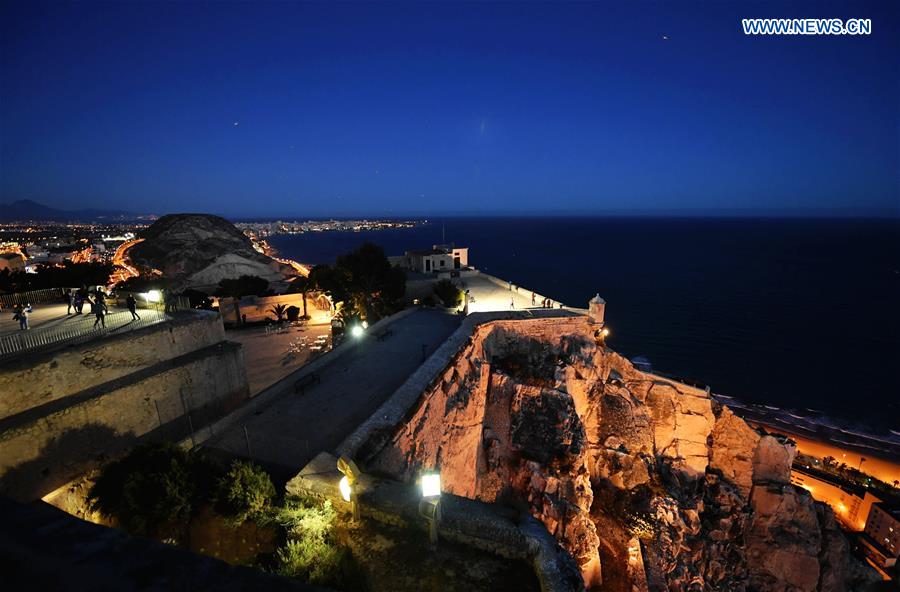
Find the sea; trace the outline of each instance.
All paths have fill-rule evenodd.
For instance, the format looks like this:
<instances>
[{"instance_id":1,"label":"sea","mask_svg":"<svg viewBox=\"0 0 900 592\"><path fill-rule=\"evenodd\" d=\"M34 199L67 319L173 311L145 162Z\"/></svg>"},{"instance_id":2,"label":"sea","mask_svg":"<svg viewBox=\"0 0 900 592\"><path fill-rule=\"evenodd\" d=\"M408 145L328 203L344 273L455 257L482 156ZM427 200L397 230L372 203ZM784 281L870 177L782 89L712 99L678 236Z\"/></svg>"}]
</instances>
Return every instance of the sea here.
<instances>
[{"instance_id":1,"label":"sea","mask_svg":"<svg viewBox=\"0 0 900 592\"><path fill-rule=\"evenodd\" d=\"M270 242L282 255L307 263L326 263L367 241L380 245L389 256L446 242L468 247L471 266L572 306L585 308L589 299L599 293L607 302L606 319L611 331L610 346L629 358L644 356L656 370L708 384L713 392L772 410L839 419L842 425L900 437L900 221L859 219L641 218L589 217L529 218L486 217L433 219L412 228L353 232L325 232L272 236Z\"/></svg>"}]
</instances>

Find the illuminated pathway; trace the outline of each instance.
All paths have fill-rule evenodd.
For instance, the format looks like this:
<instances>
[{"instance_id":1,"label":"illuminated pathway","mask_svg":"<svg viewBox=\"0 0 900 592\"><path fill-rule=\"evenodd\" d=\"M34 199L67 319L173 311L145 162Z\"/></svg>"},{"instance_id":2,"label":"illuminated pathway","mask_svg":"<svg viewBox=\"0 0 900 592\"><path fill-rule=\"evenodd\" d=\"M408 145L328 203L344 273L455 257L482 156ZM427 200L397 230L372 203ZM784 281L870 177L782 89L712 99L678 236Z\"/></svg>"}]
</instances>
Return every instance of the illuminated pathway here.
<instances>
[{"instance_id":1,"label":"illuminated pathway","mask_svg":"<svg viewBox=\"0 0 900 592\"><path fill-rule=\"evenodd\" d=\"M292 476L319 452L333 449L363 421L369 417L421 364L424 355L430 355L459 325L460 317L439 311L423 309L414 311L390 324L393 334L382 341L369 337L353 349L317 371L322 381L310 387L301 394L287 393L238 423L232 425L205 443L204 447L222 450L234 455L250 457L284 476ZM245 438L243 424L248 432Z\"/></svg>"}]
</instances>

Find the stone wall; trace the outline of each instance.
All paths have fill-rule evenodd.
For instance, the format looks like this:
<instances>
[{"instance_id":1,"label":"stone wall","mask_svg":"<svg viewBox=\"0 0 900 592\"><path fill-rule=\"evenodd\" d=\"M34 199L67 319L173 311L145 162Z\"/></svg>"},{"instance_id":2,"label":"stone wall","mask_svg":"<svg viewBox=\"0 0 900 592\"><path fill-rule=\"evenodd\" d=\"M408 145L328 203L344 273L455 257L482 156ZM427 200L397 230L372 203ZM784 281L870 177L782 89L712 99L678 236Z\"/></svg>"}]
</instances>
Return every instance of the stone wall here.
<instances>
[{"instance_id":1,"label":"stone wall","mask_svg":"<svg viewBox=\"0 0 900 592\"><path fill-rule=\"evenodd\" d=\"M20 358L0 365L0 419L5 418L128 375L167 360L223 341L225 337L223 325L216 313L193 310L190 315L122 335L100 339L54 351Z\"/></svg>"},{"instance_id":2,"label":"stone wall","mask_svg":"<svg viewBox=\"0 0 900 592\"><path fill-rule=\"evenodd\" d=\"M0 371L5 383L15 385L5 403L7 414L0 418L0 494L24 501L37 499L144 440L178 440L207 431L214 421L250 398L241 344L225 341L220 317L210 313L190 313L176 321L122 336L83 344L34 360L31 369L23 361Z\"/></svg>"}]
</instances>

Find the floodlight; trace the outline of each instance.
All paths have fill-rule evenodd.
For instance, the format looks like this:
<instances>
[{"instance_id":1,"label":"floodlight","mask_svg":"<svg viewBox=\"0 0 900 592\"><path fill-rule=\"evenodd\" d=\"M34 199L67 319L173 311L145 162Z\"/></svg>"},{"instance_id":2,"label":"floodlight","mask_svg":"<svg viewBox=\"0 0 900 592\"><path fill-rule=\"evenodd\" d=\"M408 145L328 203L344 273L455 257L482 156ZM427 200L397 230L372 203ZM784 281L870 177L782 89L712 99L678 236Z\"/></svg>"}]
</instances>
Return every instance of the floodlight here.
<instances>
[{"instance_id":1,"label":"floodlight","mask_svg":"<svg viewBox=\"0 0 900 592\"><path fill-rule=\"evenodd\" d=\"M441 492L441 482L439 473L425 473L421 479L421 484L422 496L425 498L440 496Z\"/></svg>"},{"instance_id":2,"label":"floodlight","mask_svg":"<svg viewBox=\"0 0 900 592\"><path fill-rule=\"evenodd\" d=\"M362 326L358 325L354 325L351 329L351 335L356 338L361 338L365 329Z\"/></svg>"},{"instance_id":3,"label":"floodlight","mask_svg":"<svg viewBox=\"0 0 900 592\"><path fill-rule=\"evenodd\" d=\"M145 294L147 302L159 303L161 299L161 294L159 290L151 290Z\"/></svg>"}]
</instances>

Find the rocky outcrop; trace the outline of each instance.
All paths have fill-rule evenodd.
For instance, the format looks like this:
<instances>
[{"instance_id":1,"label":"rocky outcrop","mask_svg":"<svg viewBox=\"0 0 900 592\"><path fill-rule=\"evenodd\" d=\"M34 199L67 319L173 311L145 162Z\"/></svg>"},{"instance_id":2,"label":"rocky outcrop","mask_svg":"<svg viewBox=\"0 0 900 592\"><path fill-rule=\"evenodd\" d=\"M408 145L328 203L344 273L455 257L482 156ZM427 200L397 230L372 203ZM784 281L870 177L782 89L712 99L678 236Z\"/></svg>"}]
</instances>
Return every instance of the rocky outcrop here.
<instances>
[{"instance_id":1,"label":"rocky outcrop","mask_svg":"<svg viewBox=\"0 0 900 592\"><path fill-rule=\"evenodd\" d=\"M179 289L193 288L211 290L223 279L239 277L243 275L259 276L272 283L282 281L294 274L289 266L282 264L255 250L249 238L228 221L216 216L201 214L172 214L161 217L140 234L144 241L131 248L127 254L136 266L160 270Z\"/></svg>"},{"instance_id":2,"label":"rocky outcrop","mask_svg":"<svg viewBox=\"0 0 900 592\"><path fill-rule=\"evenodd\" d=\"M846 542L835 526L831 511L788 483L796 446L786 440L758 432L699 389L637 370L626 359L594 342L594 328L586 318L495 321L476 328L469 342L423 396L409 419L397 428L385 446L361 459L367 470L410 481L423 469L440 468L445 491L485 501L524 505L577 561L587 586L599 584L609 567L608 590L647 586L648 590L842 590L847 574ZM636 541L622 550L610 541ZM634 565L644 566L638 579Z\"/></svg>"}]
</instances>

